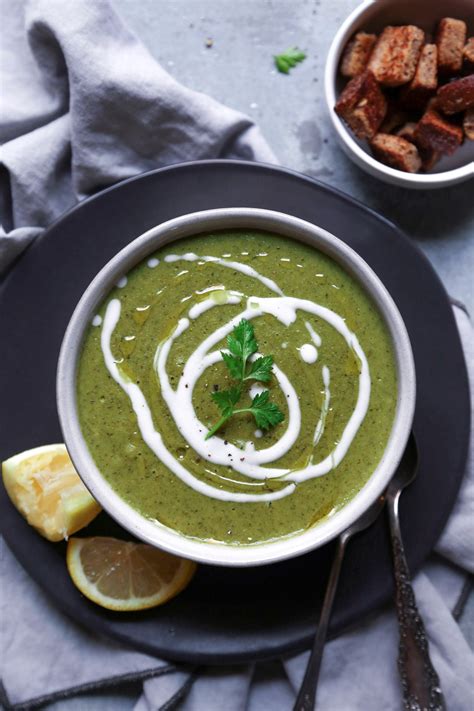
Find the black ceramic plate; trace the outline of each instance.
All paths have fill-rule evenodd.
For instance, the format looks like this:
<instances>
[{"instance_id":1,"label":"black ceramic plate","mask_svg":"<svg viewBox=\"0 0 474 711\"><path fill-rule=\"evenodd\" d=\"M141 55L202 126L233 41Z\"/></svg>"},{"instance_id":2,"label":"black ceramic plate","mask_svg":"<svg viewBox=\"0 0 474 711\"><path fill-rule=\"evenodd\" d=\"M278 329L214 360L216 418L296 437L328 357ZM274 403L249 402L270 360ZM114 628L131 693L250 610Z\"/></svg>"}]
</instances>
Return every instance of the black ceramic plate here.
<instances>
[{"instance_id":1,"label":"black ceramic plate","mask_svg":"<svg viewBox=\"0 0 474 711\"><path fill-rule=\"evenodd\" d=\"M276 209L316 223L347 242L371 265L391 292L406 322L415 355L418 385L415 431L420 452L419 477L403 496L401 509L402 525L410 568L416 570L432 549L454 504L465 464L469 432L469 406L466 370L453 314L444 289L426 259L396 227L349 198L302 175L268 166L241 162L213 161L178 165L130 179L91 198L61 218L21 258L5 282L0 295L1 364L0 369L0 459L38 445L62 440L55 406L55 373L59 348L67 322L81 294L96 272L124 245L154 225L181 214L215 207L242 206ZM165 606L144 613L122 614L107 612L84 599L70 581L65 564L65 544L50 544L31 529L10 503L2 487L0 501L0 526L9 546L33 579L48 593L60 609L90 629L124 641L137 648L176 661L226 663L270 658L306 647L313 635L333 553L333 544L294 560L258 568L234 569L201 566L189 589ZM356 622L389 599L392 593L391 556L384 517L373 527L352 541L345 561L331 624L332 636ZM86 532L127 536L103 513Z\"/></svg>"}]
</instances>

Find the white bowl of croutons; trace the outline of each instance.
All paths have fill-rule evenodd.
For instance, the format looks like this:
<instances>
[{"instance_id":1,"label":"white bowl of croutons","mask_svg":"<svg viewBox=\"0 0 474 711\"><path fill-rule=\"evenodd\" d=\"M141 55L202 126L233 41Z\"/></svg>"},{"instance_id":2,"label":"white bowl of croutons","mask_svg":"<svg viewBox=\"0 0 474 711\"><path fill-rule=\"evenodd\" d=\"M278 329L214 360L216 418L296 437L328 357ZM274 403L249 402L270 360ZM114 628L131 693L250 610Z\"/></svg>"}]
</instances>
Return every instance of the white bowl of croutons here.
<instances>
[{"instance_id":1,"label":"white bowl of croutons","mask_svg":"<svg viewBox=\"0 0 474 711\"><path fill-rule=\"evenodd\" d=\"M417 189L445 187L474 177L474 0L366 0L352 12L339 29L330 47L325 70L325 94L330 116L343 150L355 163L372 175L392 184Z\"/></svg>"}]
</instances>

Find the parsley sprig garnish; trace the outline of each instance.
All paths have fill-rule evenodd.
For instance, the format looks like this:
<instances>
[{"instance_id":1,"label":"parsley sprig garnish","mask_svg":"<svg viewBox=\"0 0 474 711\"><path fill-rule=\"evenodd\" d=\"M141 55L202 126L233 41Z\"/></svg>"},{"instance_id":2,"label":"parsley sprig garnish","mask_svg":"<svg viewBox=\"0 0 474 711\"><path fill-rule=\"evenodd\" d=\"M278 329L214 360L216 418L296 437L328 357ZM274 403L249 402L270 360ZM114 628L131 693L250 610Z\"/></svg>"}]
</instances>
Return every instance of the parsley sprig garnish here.
<instances>
[{"instance_id":1,"label":"parsley sprig garnish","mask_svg":"<svg viewBox=\"0 0 474 711\"><path fill-rule=\"evenodd\" d=\"M274 56L275 64L279 72L286 74L299 63L306 59L306 54L296 47L289 48L283 53Z\"/></svg>"},{"instance_id":2,"label":"parsley sprig garnish","mask_svg":"<svg viewBox=\"0 0 474 711\"><path fill-rule=\"evenodd\" d=\"M271 378L271 371L273 363L273 356L261 356L252 361L248 360L259 349L255 338L253 326L249 321L242 319L227 338L228 353L221 350L221 355L232 377L237 383L227 390L213 392L212 397L221 412L221 417L206 435L206 440L213 436L233 415L244 413L252 413L258 426L265 430L283 421L284 415L275 403L270 402L270 392L265 390L254 397L249 407L237 408L239 402L243 393L244 382L250 380L268 382Z\"/></svg>"}]
</instances>

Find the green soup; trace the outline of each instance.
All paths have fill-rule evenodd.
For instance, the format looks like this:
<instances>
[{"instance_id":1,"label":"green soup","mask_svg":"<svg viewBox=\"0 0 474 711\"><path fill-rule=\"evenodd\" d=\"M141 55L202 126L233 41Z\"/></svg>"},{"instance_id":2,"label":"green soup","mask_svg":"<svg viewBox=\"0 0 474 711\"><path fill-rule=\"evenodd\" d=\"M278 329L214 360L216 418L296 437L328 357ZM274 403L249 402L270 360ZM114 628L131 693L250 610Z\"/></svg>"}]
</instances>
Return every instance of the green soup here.
<instances>
[{"instance_id":1,"label":"green soup","mask_svg":"<svg viewBox=\"0 0 474 711\"><path fill-rule=\"evenodd\" d=\"M373 473L384 452L394 418L397 396L396 368L390 337L378 310L359 284L331 259L310 246L266 232L229 231L197 236L170 244L130 271L117 285L99 309L87 331L79 364L77 382L79 417L86 443L101 473L120 496L143 515L193 538L248 545L301 532L330 516L352 499ZM211 393L227 391L234 381L219 352L227 348L226 337L243 317L253 325L260 355L273 355L274 365L269 383L245 382L239 407L248 407L256 393L265 388L284 415L284 421L266 430L258 427L252 413L236 414L210 439L205 436L221 415Z\"/></svg>"}]
</instances>

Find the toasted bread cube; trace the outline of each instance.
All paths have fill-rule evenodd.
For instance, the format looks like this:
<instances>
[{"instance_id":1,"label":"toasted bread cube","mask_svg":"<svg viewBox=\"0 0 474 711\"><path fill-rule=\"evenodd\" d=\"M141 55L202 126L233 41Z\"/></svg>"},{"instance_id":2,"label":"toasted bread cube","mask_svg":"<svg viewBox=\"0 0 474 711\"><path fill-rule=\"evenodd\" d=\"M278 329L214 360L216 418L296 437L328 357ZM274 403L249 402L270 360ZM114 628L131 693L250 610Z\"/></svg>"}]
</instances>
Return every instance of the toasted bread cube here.
<instances>
[{"instance_id":1,"label":"toasted bread cube","mask_svg":"<svg viewBox=\"0 0 474 711\"><path fill-rule=\"evenodd\" d=\"M427 44L423 46L413 79L408 86L402 88L400 95L400 100L404 107L422 110L425 106L429 97L435 92L438 84L437 73L437 47L433 44Z\"/></svg>"},{"instance_id":2,"label":"toasted bread cube","mask_svg":"<svg viewBox=\"0 0 474 711\"><path fill-rule=\"evenodd\" d=\"M474 106L474 73L467 76L450 82L441 87L437 93L437 107L444 113L449 115L463 111Z\"/></svg>"},{"instance_id":3,"label":"toasted bread cube","mask_svg":"<svg viewBox=\"0 0 474 711\"><path fill-rule=\"evenodd\" d=\"M377 81L385 86L394 87L410 82L414 77L424 39L424 32L418 27L411 25L403 26L387 26L377 41L369 60L368 69L372 71Z\"/></svg>"},{"instance_id":4,"label":"toasted bread cube","mask_svg":"<svg viewBox=\"0 0 474 711\"><path fill-rule=\"evenodd\" d=\"M463 121L463 128L465 136L470 140L474 140L474 107L472 107L466 111Z\"/></svg>"},{"instance_id":5,"label":"toasted bread cube","mask_svg":"<svg viewBox=\"0 0 474 711\"><path fill-rule=\"evenodd\" d=\"M469 37L465 45L463 50L463 54L464 66L467 71L474 71L474 37Z\"/></svg>"},{"instance_id":6,"label":"toasted bread cube","mask_svg":"<svg viewBox=\"0 0 474 711\"><path fill-rule=\"evenodd\" d=\"M462 66L463 58L463 51L466 39L467 29L465 21L452 18L443 18L439 23L436 36L436 43L438 51L438 66L440 73L447 74L452 74L460 71Z\"/></svg>"},{"instance_id":7,"label":"toasted bread cube","mask_svg":"<svg viewBox=\"0 0 474 711\"><path fill-rule=\"evenodd\" d=\"M419 171L422 165L422 162L417 149L415 145L401 137L388 134L379 133L371 140L371 147L376 158L382 162L392 167L406 172L415 173Z\"/></svg>"},{"instance_id":8,"label":"toasted bread cube","mask_svg":"<svg viewBox=\"0 0 474 711\"><path fill-rule=\"evenodd\" d=\"M436 90L438 82L437 73L437 48L435 44L426 44L422 47L414 76L409 86L412 89L417 89Z\"/></svg>"},{"instance_id":9,"label":"toasted bread cube","mask_svg":"<svg viewBox=\"0 0 474 711\"><path fill-rule=\"evenodd\" d=\"M344 51L341 62L340 69L341 74L346 77L352 78L362 73L365 69L371 53L377 39L376 34L368 34L364 32L358 32L355 36L347 45Z\"/></svg>"},{"instance_id":10,"label":"toasted bread cube","mask_svg":"<svg viewBox=\"0 0 474 711\"><path fill-rule=\"evenodd\" d=\"M427 150L430 149L439 153L450 155L461 145L463 138L463 132L461 128L447 121L435 110L435 109L431 108L427 110L418 123L414 136L416 143Z\"/></svg>"},{"instance_id":11,"label":"toasted bread cube","mask_svg":"<svg viewBox=\"0 0 474 711\"><path fill-rule=\"evenodd\" d=\"M431 169L440 158L440 154L432 149L417 145L417 147L422 163L422 170L427 171ZM417 123L413 121L409 121L396 131L396 135L416 145L415 132L417 127Z\"/></svg>"},{"instance_id":12,"label":"toasted bread cube","mask_svg":"<svg viewBox=\"0 0 474 711\"><path fill-rule=\"evenodd\" d=\"M358 138L369 139L375 135L386 113L386 100L372 73L367 70L360 75L352 79L343 90L335 106L335 111L348 125Z\"/></svg>"}]
</instances>

